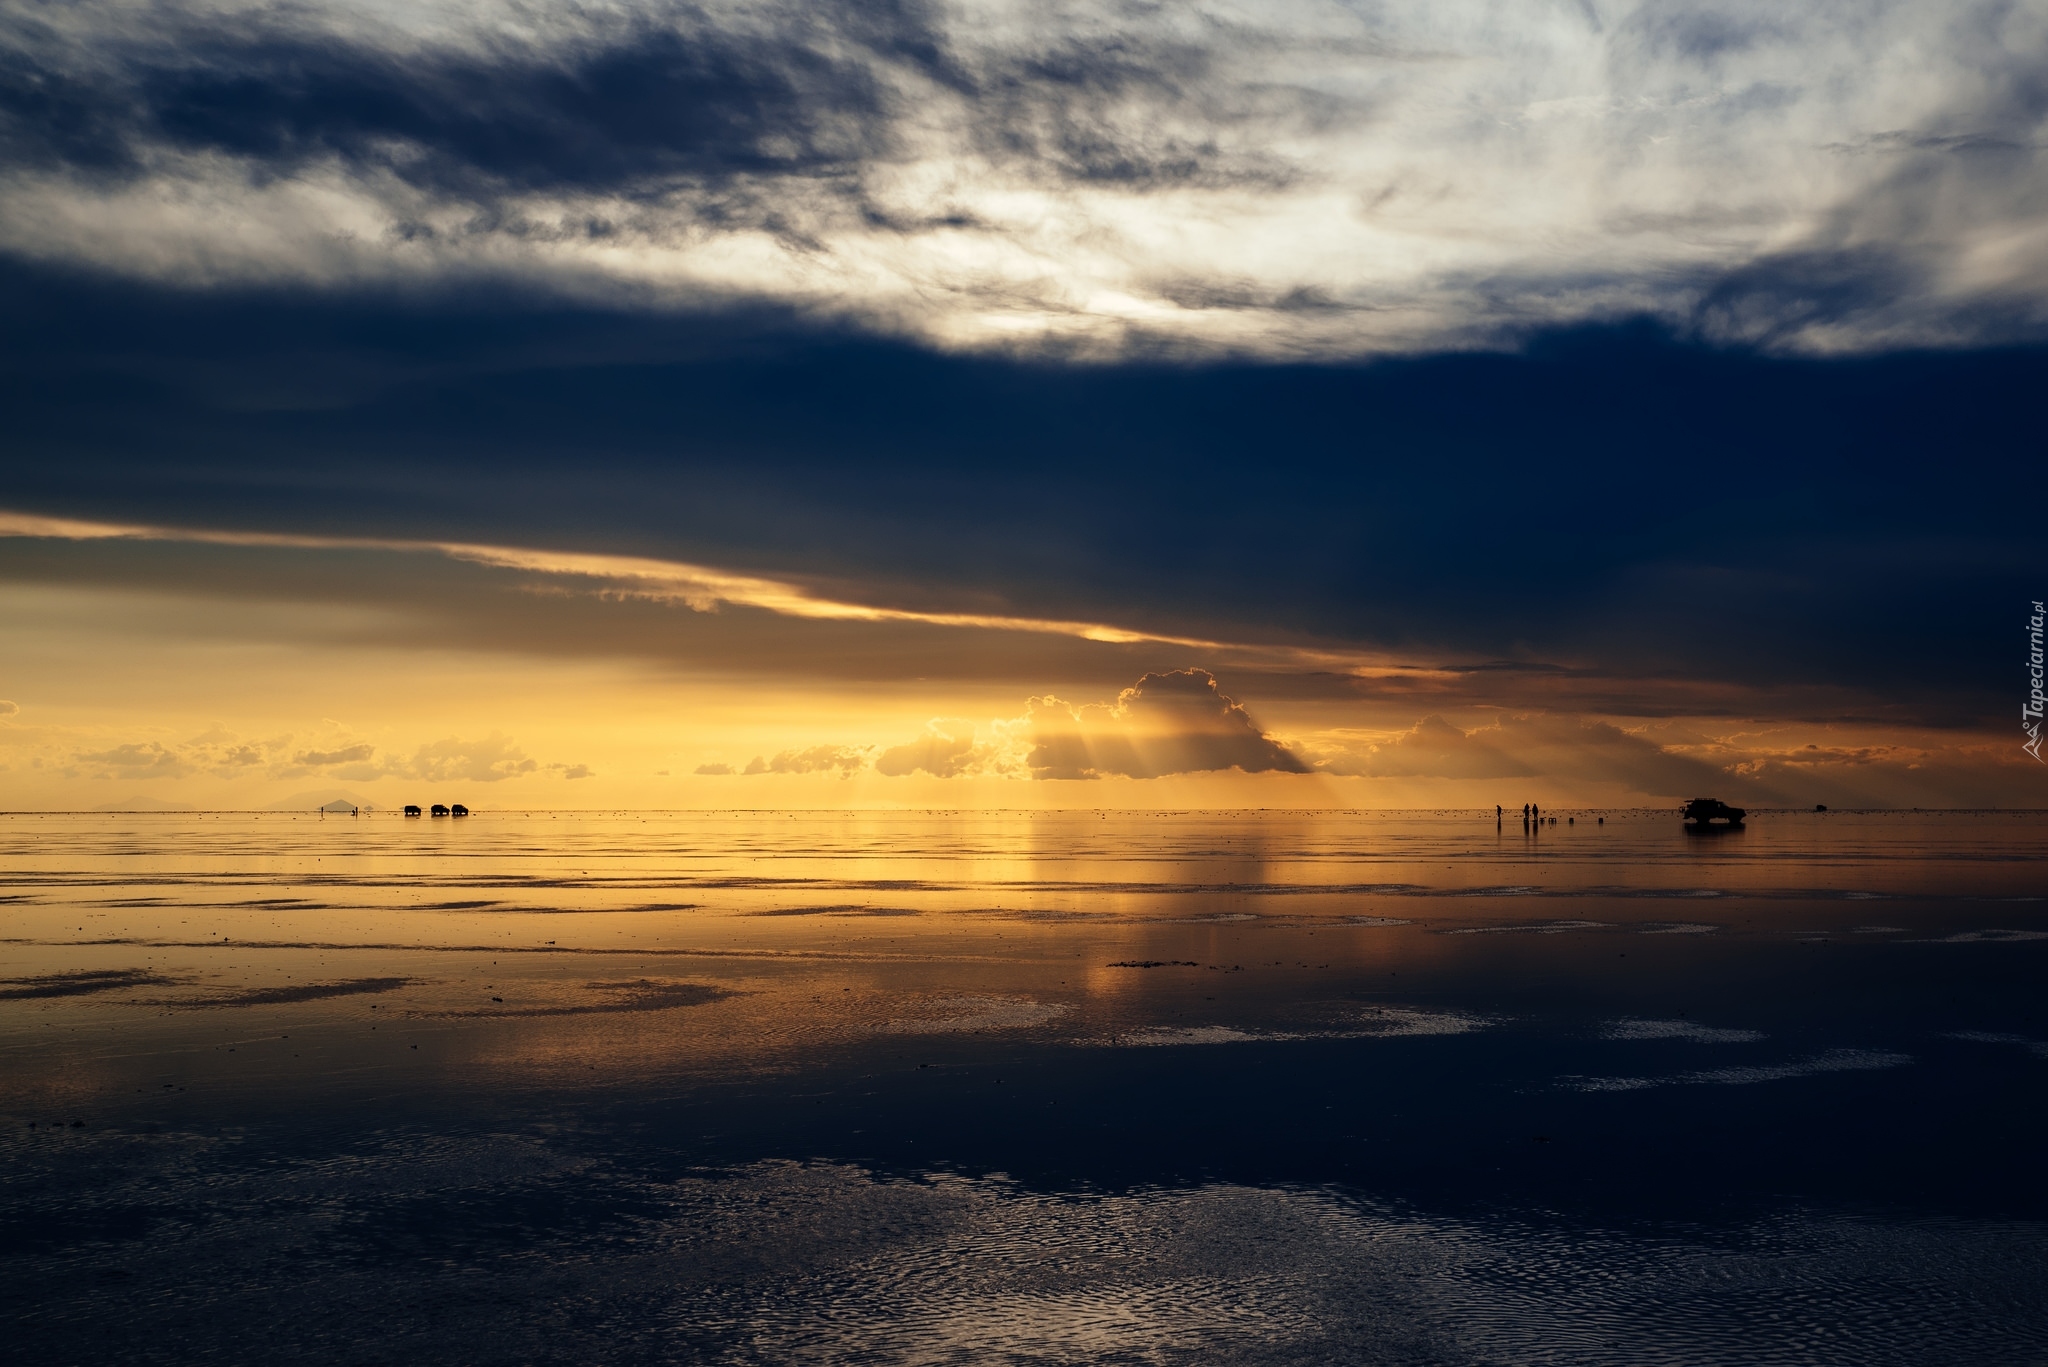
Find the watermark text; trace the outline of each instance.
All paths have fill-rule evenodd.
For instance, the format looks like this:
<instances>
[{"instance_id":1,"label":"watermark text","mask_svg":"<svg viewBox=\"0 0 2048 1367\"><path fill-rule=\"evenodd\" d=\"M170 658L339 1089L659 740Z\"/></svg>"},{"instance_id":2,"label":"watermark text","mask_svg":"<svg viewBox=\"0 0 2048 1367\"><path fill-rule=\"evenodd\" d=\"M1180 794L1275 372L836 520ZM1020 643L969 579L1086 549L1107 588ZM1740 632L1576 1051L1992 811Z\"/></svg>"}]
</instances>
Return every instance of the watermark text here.
<instances>
[{"instance_id":1,"label":"watermark text","mask_svg":"<svg viewBox=\"0 0 2048 1367\"><path fill-rule=\"evenodd\" d=\"M2029 622L2030 651L2028 667L2031 683L2029 696L2022 713L2023 730L2029 738L2022 748L2039 762L2048 763L2041 754L2044 707L2048 707L2048 698L2044 698L2044 653L2043 642L2044 618L2048 618L2048 606L2036 599Z\"/></svg>"}]
</instances>

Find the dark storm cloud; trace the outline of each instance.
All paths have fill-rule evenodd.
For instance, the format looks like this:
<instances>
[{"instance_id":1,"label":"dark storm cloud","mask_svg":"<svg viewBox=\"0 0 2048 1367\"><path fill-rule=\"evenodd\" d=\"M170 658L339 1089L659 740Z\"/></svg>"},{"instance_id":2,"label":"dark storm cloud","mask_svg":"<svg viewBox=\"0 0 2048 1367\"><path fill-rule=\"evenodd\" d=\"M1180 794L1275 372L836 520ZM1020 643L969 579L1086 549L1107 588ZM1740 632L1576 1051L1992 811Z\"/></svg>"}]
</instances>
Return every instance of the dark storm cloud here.
<instances>
[{"instance_id":1,"label":"dark storm cloud","mask_svg":"<svg viewBox=\"0 0 2048 1367\"><path fill-rule=\"evenodd\" d=\"M653 16L627 16L556 45L502 39L482 47L421 45L408 47L293 26L284 12L260 17L167 11L162 30L80 50L47 33L43 42L7 51L0 72L0 147L14 164L76 166L110 175L140 175L158 148L227 154L275 176L329 156L462 198L550 186L648 191L673 181L718 180L745 173L820 174L855 164L883 150L882 100L867 66L875 47L908 57L927 45L913 13L899 7L824 6L782 35L748 34L698 22L679 29ZM855 56L834 59L818 38L852 38Z\"/></svg>"},{"instance_id":2,"label":"dark storm cloud","mask_svg":"<svg viewBox=\"0 0 2048 1367\"><path fill-rule=\"evenodd\" d=\"M473 294L422 306L294 293L188 294L0 271L0 450L15 508L117 521L448 540L651 555L791 578L846 601L1095 621L1182 637L1385 649L1457 669L1463 700L1570 710L1737 711L1765 692L1800 715L1969 725L2007 710L2009 606L2036 598L2044 535L2029 503L2042 452L2030 399L2048 379L2048 357L2031 350L1795 361L1679 343L1652 327L1555 333L1516 355L1445 356L1360 365L1083 367L947 357L853 339L736 324L723 350L701 329ZM0 545L11 578L159 585L209 593L390 606L383 630L485 646L733 661L736 667L888 678L911 676L1120 681L1191 659L1185 651L1050 638L984 641L964 653L936 628L824 622L770 634L748 610L705 615L637 602L588 607L517 589L507 572L443 563L430 573L401 556L18 542Z\"/></svg>"},{"instance_id":3,"label":"dark storm cloud","mask_svg":"<svg viewBox=\"0 0 2048 1367\"><path fill-rule=\"evenodd\" d=\"M344 33L306 13L225 14L171 8L113 34L17 24L0 54L0 161L17 168L70 169L113 179L150 175L165 151L233 157L253 179L281 178L330 160L457 201L484 204L518 192L600 192L644 199L683 189L708 196L689 205L699 221L772 219L793 189L770 189L778 181L833 181L877 227L905 227L858 193L865 169L907 155L898 128L908 115L894 72L964 97L968 138L979 151L1036 177L1137 186L1288 179L1286 164L1270 153L1224 153L1202 129L1327 113L1336 102L1301 90L1233 91L1204 44L1126 35L1107 45L1056 37L1014 50L957 50L930 7L911 1L859 4L839 0L739 22L685 6L590 16L574 28L459 42L400 43L376 28ZM619 226L594 219L582 227L601 238ZM394 225L400 235L434 231L417 222Z\"/></svg>"}]
</instances>

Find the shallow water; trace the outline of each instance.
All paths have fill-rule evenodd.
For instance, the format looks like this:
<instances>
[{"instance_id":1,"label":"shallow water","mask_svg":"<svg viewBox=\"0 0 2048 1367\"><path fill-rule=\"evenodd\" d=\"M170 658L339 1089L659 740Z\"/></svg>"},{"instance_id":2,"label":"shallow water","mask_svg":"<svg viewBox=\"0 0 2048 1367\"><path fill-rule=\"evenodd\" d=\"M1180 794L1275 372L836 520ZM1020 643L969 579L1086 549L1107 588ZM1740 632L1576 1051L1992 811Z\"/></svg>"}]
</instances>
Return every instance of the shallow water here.
<instances>
[{"instance_id":1,"label":"shallow water","mask_svg":"<svg viewBox=\"0 0 2048 1367\"><path fill-rule=\"evenodd\" d=\"M860 813L482 814L461 821L229 814L0 816L0 1314L35 1360L615 1362L2015 1363L2048 1361L2048 1191L2038 1160L2048 1099L2048 897L2037 814L1759 814L1743 832L1690 836L1668 814L1616 813L1533 831L1469 815Z\"/></svg>"}]
</instances>

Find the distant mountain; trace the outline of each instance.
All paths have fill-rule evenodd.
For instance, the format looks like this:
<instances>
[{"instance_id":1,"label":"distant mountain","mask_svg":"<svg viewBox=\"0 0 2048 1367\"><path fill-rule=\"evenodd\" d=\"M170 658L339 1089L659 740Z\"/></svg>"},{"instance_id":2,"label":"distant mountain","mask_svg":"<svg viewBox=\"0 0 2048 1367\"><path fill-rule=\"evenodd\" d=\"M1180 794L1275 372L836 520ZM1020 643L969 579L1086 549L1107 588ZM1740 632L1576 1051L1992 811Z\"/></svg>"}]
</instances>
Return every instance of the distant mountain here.
<instances>
[{"instance_id":1,"label":"distant mountain","mask_svg":"<svg viewBox=\"0 0 2048 1367\"><path fill-rule=\"evenodd\" d=\"M355 807L366 813L377 810L374 804L365 801L352 791L330 788L296 793L285 799L271 804L268 811L346 811Z\"/></svg>"}]
</instances>

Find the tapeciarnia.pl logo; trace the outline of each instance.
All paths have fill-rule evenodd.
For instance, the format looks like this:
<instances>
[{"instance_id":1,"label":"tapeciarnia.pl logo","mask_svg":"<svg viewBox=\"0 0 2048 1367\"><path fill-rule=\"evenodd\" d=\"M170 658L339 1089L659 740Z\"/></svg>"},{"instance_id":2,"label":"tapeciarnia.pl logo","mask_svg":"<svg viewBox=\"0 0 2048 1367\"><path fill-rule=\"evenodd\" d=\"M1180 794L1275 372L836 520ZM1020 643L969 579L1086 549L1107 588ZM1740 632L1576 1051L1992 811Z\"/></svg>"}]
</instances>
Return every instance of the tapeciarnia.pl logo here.
<instances>
[{"instance_id":1,"label":"tapeciarnia.pl logo","mask_svg":"<svg viewBox=\"0 0 2048 1367\"><path fill-rule=\"evenodd\" d=\"M2048 617L2048 610L2043 601L2035 600L2029 626L2030 655L2028 667L2031 680L2030 697L2023 707L2023 728L2029 739L2022 748L2039 762L2048 763L2041 754L2042 734L2042 721L2044 713L2044 664L2043 639L2044 617Z\"/></svg>"}]
</instances>

